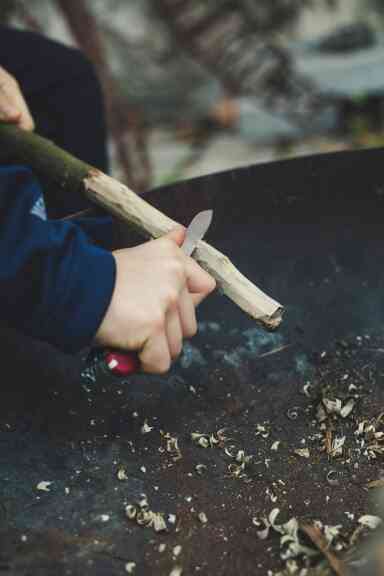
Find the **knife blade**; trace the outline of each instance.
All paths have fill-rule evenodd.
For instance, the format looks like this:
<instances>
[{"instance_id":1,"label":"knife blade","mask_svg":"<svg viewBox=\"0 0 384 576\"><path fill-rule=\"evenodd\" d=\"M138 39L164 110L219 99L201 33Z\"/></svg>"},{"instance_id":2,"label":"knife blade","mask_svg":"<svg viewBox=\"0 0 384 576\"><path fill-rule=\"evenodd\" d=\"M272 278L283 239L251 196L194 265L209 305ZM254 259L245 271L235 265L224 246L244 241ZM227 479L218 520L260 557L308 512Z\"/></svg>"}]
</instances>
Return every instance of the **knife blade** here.
<instances>
[{"instance_id":1,"label":"knife blade","mask_svg":"<svg viewBox=\"0 0 384 576\"><path fill-rule=\"evenodd\" d=\"M195 249L199 241L203 239L210 226L212 220L213 214L213 210L206 210L200 212L193 218L188 227L186 233L185 239L181 247L184 252L187 256L191 256Z\"/></svg>"},{"instance_id":2,"label":"knife blade","mask_svg":"<svg viewBox=\"0 0 384 576\"><path fill-rule=\"evenodd\" d=\"M104 364L109 372L119 377L126 377L140 370L140 361L136 352L124 352L117 350L105 350L102 354ZM206 210L198 213L194 217L187 228L185 238L181 248L187 256L191 256L196 248L199 241L203 239L210 226L213 215L213 210Z\"/></svg>"}]
</instances>

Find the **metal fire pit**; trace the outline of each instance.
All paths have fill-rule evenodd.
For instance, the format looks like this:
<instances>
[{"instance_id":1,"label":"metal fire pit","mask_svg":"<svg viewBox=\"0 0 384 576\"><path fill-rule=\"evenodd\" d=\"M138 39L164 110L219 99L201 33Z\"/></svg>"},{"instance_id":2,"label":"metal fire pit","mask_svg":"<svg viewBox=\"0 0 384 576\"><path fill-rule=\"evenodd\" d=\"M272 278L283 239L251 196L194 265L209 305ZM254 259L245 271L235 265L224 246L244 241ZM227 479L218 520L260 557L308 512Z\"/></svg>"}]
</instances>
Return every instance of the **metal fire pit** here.
<instances>
[{"instance_id":1,"label":"metal fire pit","mask_svg":"<svg viewBox=\"0 0 384 576\"><path fill-rule=\"evenodd\" d=\"M374 150L310 157L257 166L188 181L152 192L148 199L171 216L185 223L199 210L212 207L216 216L206 239L229 256L242 272L286 306L285 320L278 333L264 333L228 300L217 294L199 308L200 334L186 345L182 356L167 377L136 376L124 383L101 373L81 379L82 358L71 358L8 331L2 334L2 374L0 392L0 573L16 575L122 575L136 562L136 574L170 574L174 568L183 568L183 574L263 574L281 568L279 537L261 541L251 518L261 518L278 506L285 518L319 519L327 524L342 524L347 533L354 530L359 515L377 510L361 487L379 476L380 461L361 458L352 450L337 460L321 451L320 442L309 437L318 432L315 415L316 403L322 386L333 386L336 393L348 397L347 380L355 382L362 395L355 412L341 424L340 432L352 437L357 418L378 415L382 398L383 356L379 347L384 319L384 231L384 151ZM164 513L168 531L158 533L127 518L124 506L138 502L144 493L152 510ZM218 435L219 443L205 449L190 437L193 432ZM231 456L240 450L253 457L242 475ZM311 458L298 457L294 450L309 447ZM313 396L303 395L303 385L312 382ZM326 481L331 469L340 480L332 485ZM277 450L270 450L273 443L280 442Z\"/></svg>"}]
</instances>

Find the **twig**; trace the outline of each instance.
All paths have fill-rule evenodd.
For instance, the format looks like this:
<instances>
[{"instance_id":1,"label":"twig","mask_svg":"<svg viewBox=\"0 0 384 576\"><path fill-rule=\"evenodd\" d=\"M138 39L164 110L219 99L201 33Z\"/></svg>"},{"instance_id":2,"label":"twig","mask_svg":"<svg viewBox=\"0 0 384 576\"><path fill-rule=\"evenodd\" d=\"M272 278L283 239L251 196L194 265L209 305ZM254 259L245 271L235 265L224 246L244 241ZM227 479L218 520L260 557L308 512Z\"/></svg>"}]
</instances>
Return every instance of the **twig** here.
<instances>
[{"instance_id":1,"label":"twig","mask_svg":"<svg viewBox=\"0 0 384 576\"><path fill-rule=\"evenodd\" d=\"M337 576L349 576L349 572L344 562L333 552L329 548L328 542L321 532L316 526L303 524L301 528L305 534L306 534L319 550L323 554L327 560L330 566L333 570Z\"/></svg>"},{"instance_id":2,"label":"twig","mask_svg":"<svg viewBox=\"0 0 384 576\"><path fill-rule=\"evenodd\" d=\"M286 344L264 353L256 357L259 358L257 359L266 357L279 353L292 346L292 344Z\"/></svg>"}]
</instances>

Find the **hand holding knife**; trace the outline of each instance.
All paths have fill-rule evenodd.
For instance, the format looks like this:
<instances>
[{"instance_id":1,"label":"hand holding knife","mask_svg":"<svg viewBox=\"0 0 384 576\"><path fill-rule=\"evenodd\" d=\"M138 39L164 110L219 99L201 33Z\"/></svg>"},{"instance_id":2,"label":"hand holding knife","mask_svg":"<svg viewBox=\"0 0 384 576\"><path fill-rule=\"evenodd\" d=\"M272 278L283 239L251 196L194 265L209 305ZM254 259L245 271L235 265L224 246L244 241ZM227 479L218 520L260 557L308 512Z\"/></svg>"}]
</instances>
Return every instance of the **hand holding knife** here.
<instances>
[{"instance_id":1,"label":"hand holding knife","mask_svg":"<svg viewBox=\"0 0 384 576\"><path fill-rule=\"evenodd\" d=\"M112 349L105 349L97 354L101 357L101 361L107 370L114 375L120 377L126 377L140 370L140 360L137 352L128 352ZM203 239L211 223L213 214L212 210L207 210L199 213L194 217L187 229L185 238L181 248L187 256L191 256L199 241Z\"/></svg>"}]
</instances>

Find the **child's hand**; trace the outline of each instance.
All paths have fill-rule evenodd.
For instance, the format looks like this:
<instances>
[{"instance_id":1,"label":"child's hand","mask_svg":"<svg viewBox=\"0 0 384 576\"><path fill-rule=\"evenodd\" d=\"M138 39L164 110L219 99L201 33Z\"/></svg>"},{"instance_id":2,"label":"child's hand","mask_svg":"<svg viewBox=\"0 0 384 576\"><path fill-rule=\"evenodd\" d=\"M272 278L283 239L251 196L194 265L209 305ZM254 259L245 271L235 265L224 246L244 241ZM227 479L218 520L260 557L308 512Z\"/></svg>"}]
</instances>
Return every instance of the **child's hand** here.
<instances>
[{"instance_id":1,"label":"child's hand","mask_svg":"<svg viewBox=\"0 0 384 576\"><path fill-rule=\"evenodd\" d=\"M151 241L137 247L114 252L117 268L116 283L111 303L96 336L96 341L99 345L128 350L138 350L143 371L155 373L165 373L170 367L171 363L181 352L183 338L191 337L196 333L197 327L195 308L215 287L215 280L199 266L193 259L186 256L180 248L186 232L180 228L159 239Z\"/></svg>"},{"instance_id":2,"label":"child's hand","mask_svg":"<svg viewBox=\"0 0 384 576\"><path fill-rule=\"evenodd\" d=\"M10 123L16 124L22 129L29 131L34 130L34 122L30 112L19 87L18 83L14 77L7 72L4 68L0 67L0 121Z\"/></svg>"}]
</instances>

